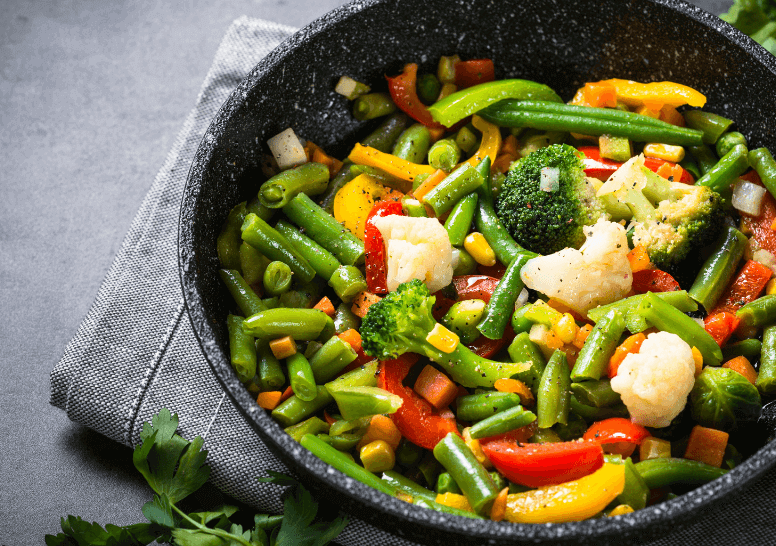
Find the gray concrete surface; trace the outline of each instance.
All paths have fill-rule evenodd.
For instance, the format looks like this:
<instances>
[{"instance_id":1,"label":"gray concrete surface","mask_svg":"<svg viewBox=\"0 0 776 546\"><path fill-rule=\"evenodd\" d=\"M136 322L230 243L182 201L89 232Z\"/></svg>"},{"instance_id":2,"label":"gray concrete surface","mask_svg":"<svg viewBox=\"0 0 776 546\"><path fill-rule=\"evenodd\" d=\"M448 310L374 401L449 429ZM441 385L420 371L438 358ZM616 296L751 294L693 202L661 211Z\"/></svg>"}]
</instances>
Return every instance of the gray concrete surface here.
<instances>
[{"instance_id":1,"label":"gray concrete surface","mask_svg":"<svg viewBox=\"0 0 776 546\"><path fill-rule=\"evenodd\" d=\"M0 361L2 365L0 405L0 545L42 544L44 534L57 532L61 515L74 514L103 523L126 524L144 520L139 508L149 499L149 490L132 466L130 450L68 421L63 412L49 406L49 373L88 309L134 215L193 103L218 45L230 22L242 14L299 27L342 3L338 0L129 1L67 0L1 0L0 5L0 311ZM716 14L726 9L730 1L699 0L692 2ZM219 495L214 489L206 489L204 497Z\"/></svg>"}]
</instances>

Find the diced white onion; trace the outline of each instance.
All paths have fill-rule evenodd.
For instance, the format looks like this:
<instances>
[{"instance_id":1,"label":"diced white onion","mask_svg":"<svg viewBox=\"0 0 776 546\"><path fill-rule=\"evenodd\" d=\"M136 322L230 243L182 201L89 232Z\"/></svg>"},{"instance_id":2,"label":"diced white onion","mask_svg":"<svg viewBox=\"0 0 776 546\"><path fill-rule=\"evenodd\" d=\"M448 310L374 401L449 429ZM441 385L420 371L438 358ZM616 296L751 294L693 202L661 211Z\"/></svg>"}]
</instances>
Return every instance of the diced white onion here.
<instances>
[{"instance_id":1,"label":"diced white onion","mask_svg":"<svg viewBox=\"0 0 776 546\"><path fill-rule=\"evenodd\" d=\"M528 290L524 287L519 294L515 304L515 309L517 309L521 307L527 303L528 301L529 295Z\"/></svg>"},{"instance_id":2,"label":"diced white onion","mask_svg":"<svg viewBox=\"0 0 776 546\"><path fill-rule=\"evenodd\" d=\"M307 162L307 157L302 144L299 139L295 134L292 128L289 128L267 140L268 146L280 169L285 170Z\"/></svg>"},{"instance_id":3,"label":"diced white onion","mask_svg":"<svg viewBox=\"0 0 776 546\"><path fill-rule=\"evenodd\" d=\"M553 192L559 189L559 167L543 167L540 172L540 188L542 191Z\"/></svg>"},{"instance_id":4,"label":"diced white onion","mask_svg":"<svg viewBox=\"0 0 776 546\"><path fill-rule=\"evenodd\" d=\"M759 216L763 199L767 190L763 187L757 185L739 178L734 187L731 202L734 208L744 213L754 216Z\"/></svg>"}]
</instances>

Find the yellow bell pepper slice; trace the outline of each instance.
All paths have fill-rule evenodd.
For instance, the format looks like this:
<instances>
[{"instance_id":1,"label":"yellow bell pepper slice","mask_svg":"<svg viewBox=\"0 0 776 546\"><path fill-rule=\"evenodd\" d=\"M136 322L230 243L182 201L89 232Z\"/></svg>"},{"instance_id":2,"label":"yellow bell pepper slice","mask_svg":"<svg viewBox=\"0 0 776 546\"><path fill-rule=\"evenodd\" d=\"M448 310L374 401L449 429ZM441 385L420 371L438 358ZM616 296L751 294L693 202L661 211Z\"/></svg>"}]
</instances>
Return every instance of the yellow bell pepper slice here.
<instances>
[{"instance_id":1,"label":"yellow bell pepper slice","mask_svg":"<svg viewBox=\"0 0 776 546\"><path fill-rule=\"evenodd\" d=\"M508 495L505 520L515 523L558 523L583 520L592 517L600 512L623 491L625 482L625 466L606 462L601 468L592 474L576 480L556 485L548 486L526 492Z\"/></svg>"},{"instance_id":2,"label":"yellow bell pepper slice","mask_svg":"<svg viewBox=\"0 0 776 546\"><path fill-rule=\"evenodd\" d=\"M463 163L459 164L468 163L475 167L488 155L491 160L491 165L495 162L497 154L501 147L502 142L501 133L499 127L485 120L479 116L473 114L472 119L472 123L475 128L482 132L481 144L476 153Z\"/></svg>"},{"instance_id":3,"label":"yellow bell pepper slice","mask_svg":"<svg viewBox=\"0 0 776 546\"><path fill-rule=\"evenodd\" d=\"M422 174L432 174L436 169L428 165L422 165L410 162L388 153L382 152L374 148L357 143L349 154L348 158L355 164L364 165L378 168L390 175L408 182L413 182L416 177Z\"/></svg>"},{"instance_id":4,"label":"yellow bell pepper slice","mask_svg":"<svg viewBox=\"0 0 776 546\"><path fill-rule=\"evenodd\" d=\"M365 226L368 215L374 205L375 201L387 193L389 189L377 182L375 178L366 174L360 174L341 188L335 196L333 207L334 217L355 235L363 241L365 237Z\"/></svg>"},{"instance_id":5,"label":"yellow bell pepper slice","mask_svg":"<svg viewBox=\"0 0 776 546\"><path fill-rule=\"evenodd\" d=\"M703 107L706 102L706 97L699 92L685 85L666 81L661 82L643 83L620 79L609 79L598 83L607 83L616 87L617 99L631 107L645 106L652 110L660 110L663 105L669 105L675 108L685 104L696 107Z\"/></svg>"}]
</instances>

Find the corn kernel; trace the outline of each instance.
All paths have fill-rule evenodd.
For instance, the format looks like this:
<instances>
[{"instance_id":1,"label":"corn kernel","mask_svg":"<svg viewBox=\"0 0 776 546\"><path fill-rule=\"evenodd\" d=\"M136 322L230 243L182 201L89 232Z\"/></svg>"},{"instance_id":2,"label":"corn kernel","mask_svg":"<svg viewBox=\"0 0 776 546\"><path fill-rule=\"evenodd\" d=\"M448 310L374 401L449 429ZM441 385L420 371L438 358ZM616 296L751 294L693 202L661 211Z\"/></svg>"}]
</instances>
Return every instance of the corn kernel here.
<instances>
[{"instance_id":1,"label":"corn kernel","mask_svg":"<svg viewBox=\"0 0 776 546\"><path fill-rule=\"evenodd\" d=\"M534 324L529 332L529 339L539 347L545 357L546 358L550 358L552 354L556 349L559 349L565 345L554 332L542 324Z\"/></svg>"},{"instance_id":2,"label":"corn kernel","mask_svg":"<svg viewBox=\"0 0 776 546\"><path fill-rule=\"evenodd\" d=\"M438 504L442 504L446 506L463 510L470 512L474 512L473 511L466 497L461 494L447 492L443 494L438 494L435 499Z\"/></svg>"},{"instance_id":3,"label":"corn kernel","mask_svg":"<svg viewBox=\"0 0 776 546\"><path fill-rule=\"evenodd\" d=\"M478 232L472 232L465 237L464 244L464 248L475 260L479 264L485 266L492 266L496 264L496 258L495 253L482 234Z\"/></svg>"},{"instance_id":4,"label":"corn kernel","mask_svg":"<svg viewBox=\"0 0 776 546\"><path fill-rule=\"evenodd\" d=\"M575 339L578 329L578 327L572 315L568 313L564 313L560 319L553 325L553 331L560 339L564 343L570 343Z\"/></svg>"},{"instance_id":5,"label":"corn kernel","mask_svg":"<svg viewBox=\"0 0 776 546\"><path fill-rule=\"evenodd\" d=\"M449 330L437 322L434 327L426 337L426 340L437 349L445 353L453 353L459 342L459 336Z\"/></svg>"},{"instance_id":6,"label":"corn kernel","mask_svg":"<svg viewBox=\"0 0 776 546\"><path fill-rule=\"evenodd\" d=\"M361 448L360 453L361 462L365 469L374 473L386 471L392 469L395 464L395 452L388 443L383 440L376 440Z\"/></svg>"},{"instance_id":7,"label":"corn kernel","mask_svg":"<svg viewBox=\"0 0 776 546\"><path fill-rule=\"evenodd\" d=\"M703 366L703 357L700 351L694 346L692 348L692 355L694 360L695 366L695 377L699 376L702 370Z\"/></svg>"},{"instance_id":8,"label":"corn kernel","mask_svg":"<svg viewBox=\"0 0 776 546\"><path fill-rule=\"evenodd\" d=\"M620 504L610 511L608 515L610 517L622 515L634 512L634 509L630 506L626 504Z\"/></svg>"},{"instance_id":9,"label":"corn kernel","mask_svg":"<svg viewBox=\"0 0 776 546\"><path fill-rule=\"evenodd\" d=\"M651 436L649 436L643 440L639 447L639 454L640 460L644 460L658 458L666 458L671 457L671 446L670 441Z\"/></svg>"},{"instance_id":10,"label":"corn kernel","mask_svg":"<svg viewBox=\"0 0 776 546\"><path fill-rule=\"evenodd\" d=\"M684 148L680 146L655 143L649 143L644 146L643 152L646 157L661 159L677 163L683 160L685 156L685 152Z\"/></svg>"},{"instance_id":11,"label":"corn kernel","mask_svg":"<svg viewBox=\"0 0 776 546\"><path fill-rule=\"evenodd\" d=\"M772 278L766 285L766 293L767 295L771 295L776 294L776 278Z\"/></svg>"}]
</instances>

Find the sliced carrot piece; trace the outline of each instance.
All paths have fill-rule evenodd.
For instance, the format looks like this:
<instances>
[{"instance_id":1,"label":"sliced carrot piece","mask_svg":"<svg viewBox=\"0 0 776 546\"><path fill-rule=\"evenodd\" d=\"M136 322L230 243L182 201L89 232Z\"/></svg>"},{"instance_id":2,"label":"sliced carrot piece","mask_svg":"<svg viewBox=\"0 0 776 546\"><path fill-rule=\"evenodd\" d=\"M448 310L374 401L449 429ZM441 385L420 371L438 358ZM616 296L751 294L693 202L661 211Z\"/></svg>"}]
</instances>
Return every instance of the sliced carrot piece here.
<instances>
[{"instance_id":1,"label":"sliced carrot piece","mask_svg":"<svg viewBox=\"0 0 776 546\"><path fill-rule=\"evenodd\" d=\"M447 177L448 173L440 169L438 169L428 177L417 189L412 192L415 199L422 201L424 196L428 193Z\"/></svg>"},{"instance_id":2,"label":"sliced carrot piece","mask_svg":"<svg viewBox=\"0 0 776 546\"><path fill-rule=\"evenodd\" d=\"M260 392L257 398L257 402L259 406L270 411L275 409L279 404L281 400L283 393L280 391L267 391L265 392Z\"/></svg>"},{"instance_id":3,"label":"sliced carrot piece","mask_svg":"<svg viewBox=\"0 0 776 546\"><path fill-rule=\"evenodd\" d=\"M334 177L341 169L343 165L343 162L326 154L321 148L317 147L313 150L312 157L312 162L320 163L327 166L331 177Z\"/></svg>"},{"instance_id":4,"label":"sliced carrot piece","mask_svg":"<svg viewBox=\"0 0 776 546\"><path fill-rule=\"evenodd\" d=\"M328 297L324 296L312 309L317 309L322 311L329 316L333 317L336 311L336 310L331 301Z\"/></svg>"},{"instance_id":5,"label":"sliced carrot piece","mask_svg":"<svg viewBox=\"0 0 776 546\"><path fill-rule=\"evenodd\" d=\"M439 409L445 408L455 400L458 395L458 388L456 384L445 375L430 365L426 365L423 369L415 382L414 387L415 392L424 398L435 407Z\"/></svg>"},{"instance_id":6,"label":"sliced carrot piece","mask_svg":"<svg viewBox=\"0 0 776 546\"><path fill-rule=\"evenodd\" d=\"M754 385L758 377L758 373L745 356L738 356L722 364L722 367L731 369L745 377L748 381Z\"/></svg>"},{"instance_id":7,"label":"sliced carrot piece","mask_svg":"<svg viewBox=\"0 0 776 546\"><path fill-rule=\"evenodd\" d=\"M289 398L294 395L294 394L293 390L291 386L288 386L282 394L279 401L281 403Z\"/></svg>"},{"instance_id":8,"label":"sliced carrot piece","mask_svg":"<svg viewBox=\"0 0 776 546\"><path fill-rule=\"evenodd\" d=\"M270 341L269 346L274 356L279 359L284 359L297 353L295 340L290 336L285 336Z\"/></svg>"},{"instance_id":9,"label":"sliced carrot piece","mask_svg":"<svg viewBox=\"0 0 776 546\"><path fill-rule=\"evenodd\" d=\"M338 337L342 340L350 344L354 351L358 352L361 348L362 344L362 340L360 334L357 330L351 328L340 334Z\"/></svg>"},{"instance_id":10,"label":"sliced carrot piece","mask_svg":"<svg viewBox=\"0 0 776 546\"><path fill-rule=\"evenodd\" d=\"M627 256L633 273L652 268L652 265L645 246L641 245L638 245L629 252Z\"/></svg>"},{"instance_id":11,"label":"sliced carrot piece","mask_svg":"<svg viewBox=\"0 0 776 546\"><path fill-rule=\"evenodd\" d=\"M696 425L692 430L689 437L685 453L683 458L699 461L717 467L721 467L729 437L729 433L714 429Z\"/></svg>"},{"instance_id":12,"label":"sliced carrot piece","mask_svg":"<svg viewBox=\"0 0 776 546\"><path fill-rule=\"evenodd\" d=\"M581 350L587 338L593 329L592 325L588 323L581 327L579 329L572 343L575 347Z\"/></svg>"},{"instance_id":13,"label":"sliced carrot piece","mask_svg":"<svg viewBox=\"0 0 776 546\"><path fill-rule=\"evenodd\" d=\"M364 435L357 445L357 450L366 445L377 440L382 440L389 444L394 450L397 449L402 437L402 435L398 428L391 418L384 415L375 415L371 418Z\"/></svg>"},{"instance_id":14,"label":"sliced carrot piece","mask_svg":"<svg viewBox=\"0 0 776 546\"><path fill-rule=\"evenodd\" d=\"M357 294L354 299L351 307L351 311L360 318L364 318L368 312L368 308L373 304L381 300L380 296L367 291L362 291Z\"/></svg>"},{"instance_id":15,"label":"sliced carrot piece","mask_svg":"<svg viewBox=\"0 0 776 546\"><path fill-rule=\"evenodd\" d=\"M612 378L617 375L618 368L627 355L631 353L637 353L646 337L643 333L638 333L628 337L621 345L616 348L615 352L610 359L608 371L608 376Z\"/></svg>"}]
</instances>

